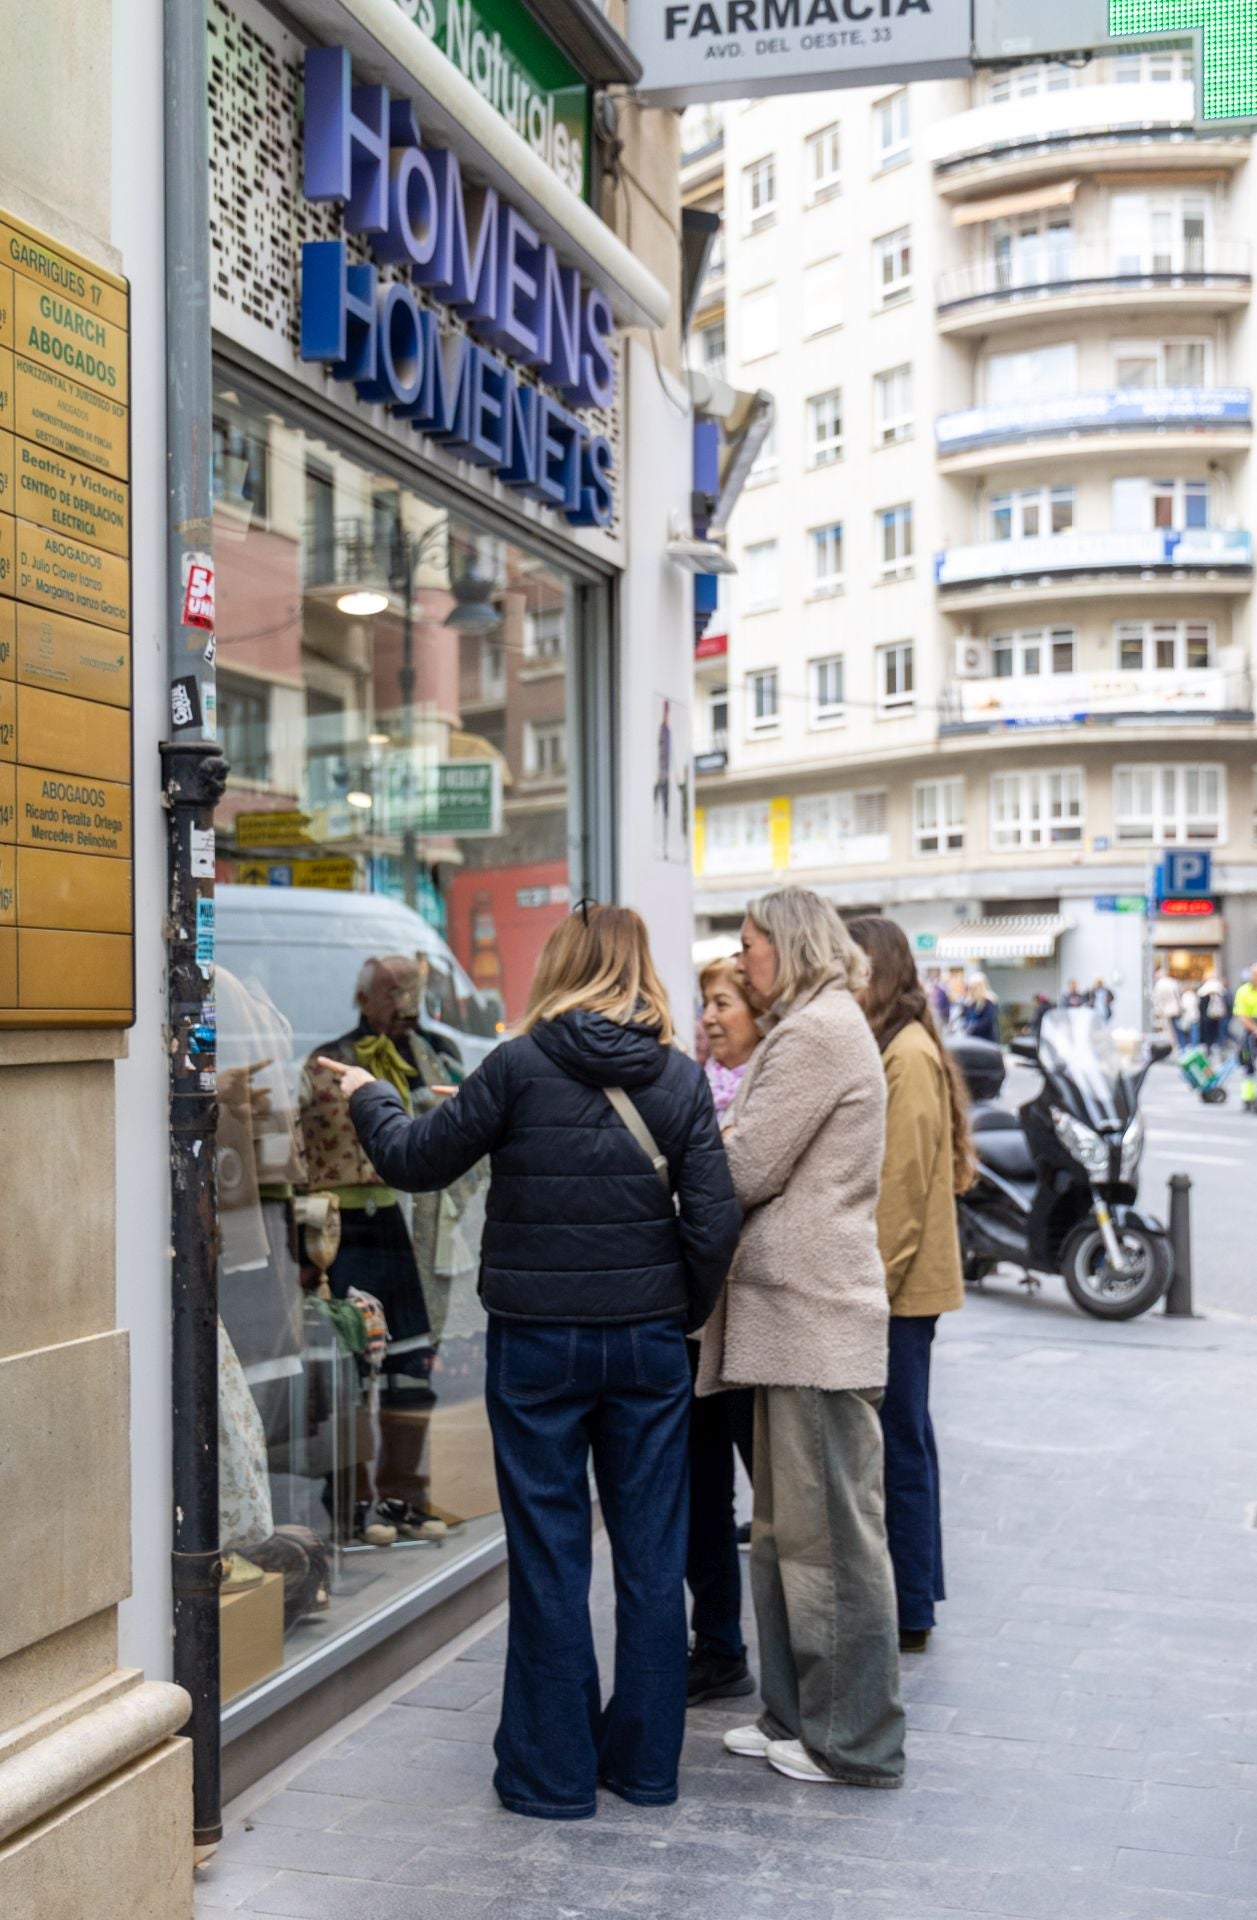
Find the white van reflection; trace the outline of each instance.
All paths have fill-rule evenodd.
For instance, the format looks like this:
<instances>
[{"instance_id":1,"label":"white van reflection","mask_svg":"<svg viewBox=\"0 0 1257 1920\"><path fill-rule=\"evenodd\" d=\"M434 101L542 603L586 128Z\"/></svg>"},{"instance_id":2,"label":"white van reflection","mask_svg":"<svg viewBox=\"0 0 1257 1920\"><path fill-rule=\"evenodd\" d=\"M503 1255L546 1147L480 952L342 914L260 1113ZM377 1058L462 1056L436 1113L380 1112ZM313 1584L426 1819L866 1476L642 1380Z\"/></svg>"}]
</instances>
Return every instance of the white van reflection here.
<instances>
[{"instance_id":1,"label":"white van reflection","mask_svg":"<svg viewBox=\"0 0 1257 1920\"><path fill-rule=\"evenodd\" d=\"M355 992L362 965L369 958L398 953L413 954L419 961L423 978L420 1026L438 1048L471 1072L500 1040L502 1011L498 1004L478 991L445 942L417 912L384 896L346 892L220 884L215 889L217 959L244 983L256 982L291 1026L293 1055L299 1061L356 1019Z\"/></svg>"}]
</instances>

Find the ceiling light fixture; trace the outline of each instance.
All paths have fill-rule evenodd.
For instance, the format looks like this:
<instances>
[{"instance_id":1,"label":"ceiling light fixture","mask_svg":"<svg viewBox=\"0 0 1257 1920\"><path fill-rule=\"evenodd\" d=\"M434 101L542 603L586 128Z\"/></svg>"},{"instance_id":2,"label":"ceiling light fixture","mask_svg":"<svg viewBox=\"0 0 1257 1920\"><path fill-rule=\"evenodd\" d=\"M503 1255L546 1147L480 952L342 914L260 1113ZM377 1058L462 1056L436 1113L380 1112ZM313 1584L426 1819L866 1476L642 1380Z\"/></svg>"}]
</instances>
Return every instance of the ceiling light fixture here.
<instances>
[{"instance_id":1,"label":"ceiling light fixture","mask_svg":"<svg viewBox=\"0 0 1257 1920\"><path fill-rule=\"evenodd\" d=\"M354 618L368 618L386 611L390 603L388 594L373 589L360 589L347 592L337 598L336 605L339 612Z\"/></svg>"}]
</instances>

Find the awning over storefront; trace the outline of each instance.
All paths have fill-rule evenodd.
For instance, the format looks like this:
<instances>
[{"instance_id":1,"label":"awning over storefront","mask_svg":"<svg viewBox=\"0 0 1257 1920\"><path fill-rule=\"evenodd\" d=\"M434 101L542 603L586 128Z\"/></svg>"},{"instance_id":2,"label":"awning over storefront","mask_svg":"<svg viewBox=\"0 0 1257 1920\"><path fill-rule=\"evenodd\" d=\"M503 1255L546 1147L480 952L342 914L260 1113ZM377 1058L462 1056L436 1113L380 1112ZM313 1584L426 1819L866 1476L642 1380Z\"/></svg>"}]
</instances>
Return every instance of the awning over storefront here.
<instances>
[{"instance_id":1,"label":"awning over storefront","mask_svg":"<svg viewBox=\"0 0 1257 1920\"><path fill-rule=\"evenodd\" d=\"M1056 914L999 917L962 922L939 938L934 953L939 960L962 961L970 957L993 961L1020 959L1051 958L1056 942L1072 923Z\"/></svg>"},{"instance_id":2,"label":"awning over storefront","mask_svg":"<svg viewBox=\"0 0 1257 1920\"><path fill-rule=\"evenodd\" d=\"M957 226L966 226L1018 214L1073 204L1080 182L1076 177L1047 186L961 204L953 209L953 223Z\"/></svg>"}]
</instances>

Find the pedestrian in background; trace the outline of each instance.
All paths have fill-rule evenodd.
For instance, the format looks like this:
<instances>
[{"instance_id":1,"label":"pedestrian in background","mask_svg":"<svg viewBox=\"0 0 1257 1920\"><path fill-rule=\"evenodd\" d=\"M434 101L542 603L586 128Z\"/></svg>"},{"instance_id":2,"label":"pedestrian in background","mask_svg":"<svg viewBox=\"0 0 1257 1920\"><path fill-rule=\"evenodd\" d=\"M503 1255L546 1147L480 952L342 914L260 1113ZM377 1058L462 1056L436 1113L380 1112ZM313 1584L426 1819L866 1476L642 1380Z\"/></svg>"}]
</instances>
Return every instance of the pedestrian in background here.
<instances>
[{"instance_id":1,"label":"pedestrian in background","mask_svg":"<svg viewBox=\"0 0 1257 1920\"><path fill-rule=\"evenodd\" d=\"M971 1037L999 1043L998 1015L998 1003L983 972L977 971L969 976L964 1007L964 1031Z\"/></svg>"},{"instance_id":2,"label":"pedestrian in background","mask_svg":"<svg viewBox=\"0 0 1257 1920\"><path fill-rule=\"evenodd\" d=\"M1183 1046L1194 1046L1199 1043L1201 1031L1200 1024L1200 999L1193 982L1189 980L1183 984L1180 993L1179 1033Z\"/></svg>"},{"instance_id":3,"label":"pedestrian in background","mask_svg":"<svg viewBox=\"0 0 1257 1920\"><path fill-rule=\"evenodd\" d=\"M939 1468L929 1404L930 1360L938 1315L960 1308L965 1299L954 1195L971 1186L975 1171L963 1080L937 1035L906 936L897 924L881 916L866 916L850 921L848 931L870 959L870 981L857 993L880 1051L887 1084L886 1142L877 1215L878 1235L891 1311L887 1390L880 1409L885 1448L886 1527L895 1576L901 1651L923 1652L935 1623L935 1604L945 1599Z\"/></svg>"},{"instance_id":4,"label":"pedestrian in background","mask_svg":"<svg viewBox=\"0 0 1257 1920\"><path fill-rule=\"evenodd\" d=\"M730 1752L762 1758L794 1780L894 1787L902 1782L904 1762L894 1585L885 1532L882 1439L877 1407L885 1386L888 1306L875 1222L887 1095L876 1046L853 993L867 978L867 963L831 905L809 890L786 888L753 902L743 923L740 968L754 1002L770 1014L765 1037L747 1068L723 1138L746 1220L730 1280L704 1339L697 1391L756 1386L754 1505L751 1575L758 1628L763 1716L724 1737Z\"/></svg>"},{"instance_id":5,"label":"pedestrian in background","mask_svg":"<svg viewBox=\"0 0 1257 1920\"><path fill-rule=\"evenodd\" d=\"M1225 981L1216 968L1211 968L1200 989L1202 1042L1209 1050L1219 1045L1226 1032L1230 1016L1230 998Z\"/></svg>"},{"instance_id":6,"label":"pedestrian in background","mask_svg":"<svg viewBox=\"0 0 1257 1920\"><path fill-rule=\"evenodd\" d=\"M692 1597L693 1644L689 1664L688 1705L695 1706L714 1699L744 1697L754 1691L742 1628L742 1583L735 1501L737 1453L751 1478L753 1467L754 1389L745 1386L694 1400L690 1429L690 1524L686 1576ZM705 1067L718 1119L728 1112L760 1037L755 1013L731 958L705 966L699 978L709 1056ZM691 1365L696 1374L700 1348L690 1341Z\"/></svg>"},{"instance_id":7,"label":"pedestrian in background","mask_svg":"<svg viewBox=\"0 0 1257 1920\"><path fill-rule=\"evenodd\" d=\"M1181 997L1178 983L1165 968L1157 968L1155 976L1152 996L1154 1024L1168 1034L1177 1050L1181 1046L1180 1022L1181 1010Z\"/></svg>"},{"instance_id":8,"label":"pedestrian in background","mask_svg":"<svg viewBox=\"0 0 1257 1920\"><path fill-rule=\"evenodd\" d=\"M598 1782L629 1802L650 1806L673 1802L684 1729L687 1646L683 1581L688 1521L688 1432L691 1384L684 1329L702 1324L721 1289L741 1223L704 1072L675 1047L671 1014L637 913L583 901L546 939L520 1034L497 1048L439 1109L411 1120L395 1089L355 1067L327 1061L350 1100L350 1116L373 1166L395 1190L441 1190L490 1154L491 1174L482 1247L481 1292L488 1316L486 1395L509 1559L509 1638L494 1784L507 1810L544 1819L580 1819L595 1813ZM592 1562L590 1454L612 1551L618 1604L614 1692L603 1710L588 1605ZM609 1096L623 1090L666 1167L667 1182Z\"/></svg>"},{"instance_id":9,"label":"pedestrian in background","mask_svg":"<svg viewBox=\"0 0 1257 1920\"><path fill-rule=\"evenodd\" d=\"M1106 1022L1111 1020L1114 997L1113 993L1101 977L1097 977L1091 992L1091 1004Z\"/></svg>"}]
</instances>

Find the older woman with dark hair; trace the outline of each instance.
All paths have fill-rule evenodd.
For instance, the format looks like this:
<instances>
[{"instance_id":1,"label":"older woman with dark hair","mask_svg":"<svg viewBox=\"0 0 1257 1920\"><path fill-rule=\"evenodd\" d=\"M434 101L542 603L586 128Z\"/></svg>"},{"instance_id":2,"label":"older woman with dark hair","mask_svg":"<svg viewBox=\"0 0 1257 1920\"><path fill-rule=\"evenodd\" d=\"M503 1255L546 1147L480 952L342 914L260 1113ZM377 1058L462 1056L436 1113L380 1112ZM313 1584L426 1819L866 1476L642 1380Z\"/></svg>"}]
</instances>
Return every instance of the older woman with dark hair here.
<instances>
[{"instance_id":1,"label":"older woman with dark hair","mask_svg":"<svg viewBox=\"0 0 1257 1920\"><path fill-rule=\"evenodd\" d=\"M887 1097L877 1049L854 993L867 979L867 962L830 904L808 890L787 888L752 902L743 925L740 970L767 1026L730 1111L724 1144L745 1220L734 1267L704 1343L697 1392L756 1387L754 1515L751 1560L765 1710L758 1723L728 1732L724 1745L798 1781L898 1787L904 1771L904 1714L899 1700L895 1597L883 1515L882 1438L877 1409L885 1383L888 1305L875 1224Z\"/></svg>"},{"instance_id":2,"label":"older woman with dark hair","mask_svg":"<svg viewBox=\"0 0 1257 1920\"><path fill-rule=\"evenodd\" d=\"M964 1296L954 1194L972 1184L974 1169L964 1085L956 1066L940 1041L908 941L900 926L878 915L853 919L848 931L869 956L872 976L859 995L880 1052L888 1089L886 1143L878 1211L878 1233L891 1309L888 1379L881 1415L885 1447L886 1524L896 1583L901 1651L924 1651L935 1622L935 1604L945 1598L938 1460L928 1401L931 1348L939 1315L961 1307Z\"/></svg>"}]
</instances>

